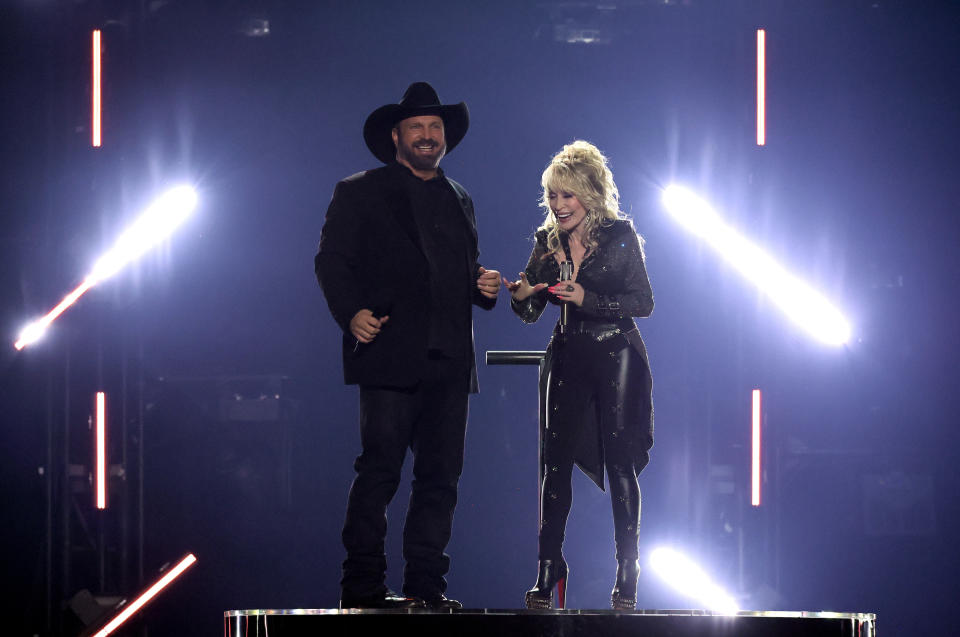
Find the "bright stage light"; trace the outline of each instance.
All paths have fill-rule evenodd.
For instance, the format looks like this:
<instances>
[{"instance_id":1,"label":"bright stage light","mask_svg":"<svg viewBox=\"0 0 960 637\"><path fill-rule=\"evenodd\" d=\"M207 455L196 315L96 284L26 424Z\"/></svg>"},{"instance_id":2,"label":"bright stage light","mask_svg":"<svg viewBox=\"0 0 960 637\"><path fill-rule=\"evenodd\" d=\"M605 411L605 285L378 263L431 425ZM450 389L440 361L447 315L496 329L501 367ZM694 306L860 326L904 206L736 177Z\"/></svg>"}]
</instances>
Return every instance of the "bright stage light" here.
<instances>
[{"instance_id":1,"label":"bright stage light","mask_svg":"<svg viewBox=\"0 0 960 637\"><path fill-rule=\"evenodd\" d=\"M852 329L842 314L819 293L784 269L769 255L725 224L709 204L684 187L672 185L665 189L662 201L674 218L691 233L705 240L742 274L757 285L769 298L797 324L819 340L829 345L840 346L849 341Z\"/></svg>"},{"instance_id":2,"label":"bright stage light","mask_svg":"<svg viewBox=\"0 0 960 637\"><path fill-rule=\"evenodd\" d=\"M153 202L131 226L118 238L113 247L96 262L92 270L78 287L64 298L56 307L43 317L26 326L13 346L18 350L39 340L49 325L63 312L74 303L89 289L117 272L132 261L166 239L195 210L197 203L197 193L189 186L178 186L166 192Z\"/></svg>"},{"instance_id":3,"label":"bright stage light","mask_svg":"<svg viewBox=\"0 0 960 637\"><path fill-rule=\"evenodd\" d=\"M180 186L166 192L149 207L117 240L112 249L98 260L88 278L95 284L111 276L128 264L168 237L195 209L197 198L195 191L190 186Z\"/></svg>"},{"instance_id":4,"label":"bright stage light","mask_svg":"<svg viewBox=\"0 0 960 637\"><path fill-rule=\"evenodd\" d=\"M94 284L87 278L74 290L69 294L54 308L46 315L40 319L26 326L21 332L19 338L14 345L17 350L21 350L24 347L33 343L42 338L45 333L48 326L64 311L69 307L87 291Z\"/></svg>"},{"instance_id":5,"label":"bright stage light","mask_svg":"<svg viewBox=\"0 0 960 637\"><path fill-rule=\"evenodd\" d=\"M765 29L757 29L757 119L757 129L756 142L759 147L765 145L765 77L766 73L765 50Z\"/></svg>"},{"instance_id":6,"label":"bright stage light","mask_svg":"<svg viewBox=\"0 0 960 637\"><path fill-rule=\"evenodd\" d=\"M95 432L96 466L95 477L96 509L101 510L106 509L106 483L107 479L106 472L107 465L106 450L105 392L96 392L96 417Z\"/></svg>"},{"instance_id":7,"label":"bright stage light","mask_svg":"<svg viewBox=\"0 0 960 637\"><path fill-rule=\"evenodd\" d=\"M661 547L653 550L650 556L650 564L653 570L673 588L684 595L697 600L708 610L729 614L737 613L739 608L733 598L711 581L704 571L689 558L672 549Z\"/></svg>"},{"instance_id":8,"label":"bright stage light","mask_svg":"<svg viewBox=\"0 0 960 637\"><path fill-rule=\"evenodd\" d=\"M92 637L105 637L117 629L135 613L197 561L193 554L187 554L177 565L158 580L113 618L101 629Z\"/></svg>"},{"instance_id":9,"label":"bright stage light","mask_svg":"<svg viewBox=\"0 0 960 637\"><path fill-rule=\"evenodd\" d=\"M101 31L98 29L93 31L92 54L92 75L91 92L92 96L91 113L91 126L92 136L91 143L93 147L100 147L102 143L101 115L102 111L101 95L102 91L101 84L102 73L101 64Z\"/></svg>"},{"instance_id":10,"label":"bright stage light","mask_svg":"<svg viewBox=\"0 0 960 637\"><path fill-rule=\"evenodd\" d=\"M752 411L751 434L752 445L751 464L751 505L757 507L761 504L761 395L760 388L752 390Z\"/></svg>"}]
</instances>

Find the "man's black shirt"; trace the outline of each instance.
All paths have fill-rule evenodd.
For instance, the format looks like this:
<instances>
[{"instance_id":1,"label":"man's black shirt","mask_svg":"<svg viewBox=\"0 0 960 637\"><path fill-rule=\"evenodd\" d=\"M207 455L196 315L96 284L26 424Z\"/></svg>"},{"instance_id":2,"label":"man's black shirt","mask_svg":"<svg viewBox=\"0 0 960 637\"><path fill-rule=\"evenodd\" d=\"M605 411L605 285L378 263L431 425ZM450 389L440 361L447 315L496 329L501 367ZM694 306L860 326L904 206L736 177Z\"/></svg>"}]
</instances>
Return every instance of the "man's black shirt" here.
<instances>
[{"instance_id":1,"label":"man's black shirt","mask_svg":"<svg viewBox=\"0 0 960 637\"><path fill-rule=\"evenodd\" d=\"M462 208L453 189L439 168L436 177L423 181L404 166L397 164L397 169L405 172L404 187L409 197L412 212L420 234L421 244L429 265L429 318L428 349L449 358L466 358L470 356L471 314L471 288L464 285L473 278L467 267L470 239Z\"/></svg>"}]
</instances>

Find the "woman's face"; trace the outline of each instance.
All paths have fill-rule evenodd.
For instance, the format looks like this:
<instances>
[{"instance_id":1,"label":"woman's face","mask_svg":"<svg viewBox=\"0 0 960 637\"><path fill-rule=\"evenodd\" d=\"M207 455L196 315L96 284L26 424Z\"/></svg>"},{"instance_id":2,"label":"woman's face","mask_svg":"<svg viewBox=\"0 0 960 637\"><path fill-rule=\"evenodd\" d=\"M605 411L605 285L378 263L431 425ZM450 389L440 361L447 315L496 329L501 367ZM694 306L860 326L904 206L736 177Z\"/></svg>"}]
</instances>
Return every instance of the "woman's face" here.
<instances>
[{"instance_id":1,"label":"woman's face","mask_svg":"<svg viewBox=\"0 0 960 637\"><path fill-rule=\"evenodd\" d=\"M570 192L549 190L548 193L548 200L557 222L560 229L568 233L573 231L580 226L586 215L586 210L576 196Z\"/></svg>"}]
</instances>

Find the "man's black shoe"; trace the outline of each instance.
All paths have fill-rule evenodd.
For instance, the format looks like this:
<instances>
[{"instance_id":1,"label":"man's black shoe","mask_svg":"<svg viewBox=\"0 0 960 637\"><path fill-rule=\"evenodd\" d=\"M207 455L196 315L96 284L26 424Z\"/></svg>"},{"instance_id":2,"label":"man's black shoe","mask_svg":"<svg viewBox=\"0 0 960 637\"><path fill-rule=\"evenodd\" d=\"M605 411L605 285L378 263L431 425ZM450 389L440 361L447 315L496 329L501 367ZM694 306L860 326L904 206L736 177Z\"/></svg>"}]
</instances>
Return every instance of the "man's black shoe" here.
<instances>
[{"instance_id":1,"label":"man's black shoe","mask_svg":"<svg viewBox=\"0 0 960 637\"><path fill-rule=\"evenodd\" d=\"M384 593L365 597L355 597L348 595L342 595L340 602L340 609L414 609L427 607L423 599L413 597L405 597L397 594L387 589Z\"/></svg>"},{"instance_id":2,"label":"man's black shoe","mask_svg":"<svg viewBox=\"0 0 960 637\"><path fill-rule=\"evenodd\" d=\"M423 598L427 608L431 610L455 610L462 609L463 607L462 603L456 600L447 598L444 594L440 594L436 596L429 596Z\"/></svg>"}]
</instances>

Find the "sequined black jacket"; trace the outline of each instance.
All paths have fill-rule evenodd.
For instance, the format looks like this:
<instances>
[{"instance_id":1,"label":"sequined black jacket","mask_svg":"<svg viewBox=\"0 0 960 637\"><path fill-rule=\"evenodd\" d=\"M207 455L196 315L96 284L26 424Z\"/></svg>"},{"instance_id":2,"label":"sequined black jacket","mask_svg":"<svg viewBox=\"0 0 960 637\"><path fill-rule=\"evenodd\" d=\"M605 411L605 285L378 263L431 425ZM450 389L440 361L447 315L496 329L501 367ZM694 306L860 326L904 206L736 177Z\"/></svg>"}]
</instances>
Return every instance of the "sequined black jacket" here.
<instances>
[{"instance_id":1,"label":"sequined black jacket","mask_svg":"<svg viewBox=\"0 0 960 637\"><path fill-rule=\"evenodd\" d=\"M571 307L570 320L601 320L613 322L650 315L655 305L639 240L630 223L624 220L618 220L608 227L600 229L598 238L599 244L584 260L577 275L577 282L583 286L585 292L582 307ZM552 285L559 281L559 265L553 256L543 257L547 252L547 232L543 230L537 232L534 246L524 273L530 284L546 283ZM558 303L547 290L542 290L521 302L512 301L513 311L527 324L539 319L548 302Z\"/></svg>"}]
</instances>

